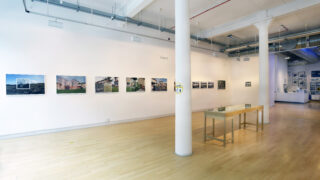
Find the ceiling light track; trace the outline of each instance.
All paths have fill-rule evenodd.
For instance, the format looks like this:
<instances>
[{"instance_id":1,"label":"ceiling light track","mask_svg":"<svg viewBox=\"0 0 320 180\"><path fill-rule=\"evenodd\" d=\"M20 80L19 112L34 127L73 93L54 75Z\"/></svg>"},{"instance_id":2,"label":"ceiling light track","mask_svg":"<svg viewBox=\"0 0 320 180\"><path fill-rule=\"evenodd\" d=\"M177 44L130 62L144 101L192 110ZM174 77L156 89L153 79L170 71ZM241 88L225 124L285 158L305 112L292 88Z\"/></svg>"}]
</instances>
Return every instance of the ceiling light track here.
<instances>
[{"instance_id":1,"label":"ceiling light track","mask_svg":"<svg viewBox=\"0 0 320 180\"><path fill-rule=\"evenodd\" d=\"M313 30L296 33L286 35L277 37L269 38L269 42L270 44L274 43L283 42L281 41L295 40L300 38L304 38L317 35L320 34L320 28L316 28L318 29L313 29ZM252 41L254 42L250 42L239 45L240 46L235 46L224 49L223 51L230 54L230 53L238 51L243 51L247 49L254 48L259 46L259 42L257 41ZM318 39L317 37L316 39Z\"/></svg>"},{"instance_id":2,"label":"ceiling light track","mask_svg":"<svg viewBox=\"0 0 320 180\"><path fill-rule=\"evenodd\" d=\"M208 9L206 9L206 10L199 13L191 17L189 20L192 20L210 11L223 5L231 1L232 0L226 0ZM176 27L174 26L169 29L173 29Z\"/></svg>"},{"instance_id":3,"label":"ceiling light track","mask_svg":"<svg viewBox=\"0 0 320 180\"><path fill-rule=\"evenodd\" d=\"M24 8L26 13L28 13L46 17L57 19L61 20L75 23L84 25L88 25L104 29L115 31L122 33L131 34L131 35L143 37L156 40L168 42L175 43L175 41L173 40L168 39L164 39L157 37L147 35L138 33L131 32L109 27L89 23L76 20L67 18L50 15L43 13L36 12L32 11L27 8L25 0L21 0L23 1ZM208 51L211 53L213 52L216 53L218 52L212 49L196 46L191 45L192 48Z\"/></svg>"},{"instance_id":4,"label":"ceiling light track","mask_svg":"<svg viewBox=\"0 0 320 180\"><path fill-rule=\"evenodd\" d=\"M160 30L162 32L166 32L171 34L175 34L175 31L171 29L160 26L145 22L136 20L129 17L121 16L120 16L116 14L106 12L79 5L80 4L75 4L63 1L57 0L32 0L30 1L35 1L43 3L47 3L53 5L77 11L77 12L81 12L103 17L108 18L119 21L125 22L152 29L156 30ZM212 41L210 39L204 38L200 38L194 35L190 35L190 38L199 41L197 40L210 44L214 44L222 47L226 46L224 44ZM25 0L23 0L24 4L25 6Z\"/></svg>"}]
</instances>

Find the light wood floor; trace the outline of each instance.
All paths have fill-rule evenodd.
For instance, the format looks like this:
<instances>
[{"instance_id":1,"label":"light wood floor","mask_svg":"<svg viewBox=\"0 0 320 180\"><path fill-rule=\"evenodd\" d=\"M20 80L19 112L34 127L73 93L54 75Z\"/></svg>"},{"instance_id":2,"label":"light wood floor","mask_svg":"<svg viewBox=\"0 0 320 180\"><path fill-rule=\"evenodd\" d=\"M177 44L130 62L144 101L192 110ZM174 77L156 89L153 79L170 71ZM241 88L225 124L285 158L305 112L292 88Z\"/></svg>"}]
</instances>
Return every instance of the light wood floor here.
<instances>
[{"instance_id":1,"label":"light wood floor","mask_svg":"<svg viewBox=\"0 0 320 180\"><path fill-rule=\"evenodd\" d=\"M309 180L313 179L320 180L320 103L310 103L305 105L293 104L277 104L271 110L271 123L267 125L263 134L255 132L254 127L235 131L235 144L228 144L226 148L217 142L211 141L203 144L203 113L193 113L193 155L189 157L179 157L174 154L174 117L163 118L124 124L70 131L66 132L41 135L0 141L0 179L55 179L113 179L190 179L194 180L203 179L214 180L227 179L251 179L255 180L268 179ZM222 133L222 124L218 122L218 134ZM255 116L252 113L253 121Z\"/></svg>"}]
</instances>

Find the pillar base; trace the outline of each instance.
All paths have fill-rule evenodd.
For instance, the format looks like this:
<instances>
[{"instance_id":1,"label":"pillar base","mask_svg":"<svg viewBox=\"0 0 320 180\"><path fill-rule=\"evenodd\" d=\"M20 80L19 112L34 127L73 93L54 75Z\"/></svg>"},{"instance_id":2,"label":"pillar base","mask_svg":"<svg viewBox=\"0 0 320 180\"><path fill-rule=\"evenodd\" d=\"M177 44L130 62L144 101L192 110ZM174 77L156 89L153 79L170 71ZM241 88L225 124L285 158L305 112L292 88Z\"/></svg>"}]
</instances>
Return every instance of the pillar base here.
<instances>
[{"instance_id":1,"label":"pillar base","mask_svg":"<svg viewBox=\"0 0 320 180\"><path fill-rule=\"evenodd\" d=\"M189 154L178 154L176 151L175 153L176 155L181 157L185 157L192 156L193 153L192 152Z\"/></svg>"}]
</instances>

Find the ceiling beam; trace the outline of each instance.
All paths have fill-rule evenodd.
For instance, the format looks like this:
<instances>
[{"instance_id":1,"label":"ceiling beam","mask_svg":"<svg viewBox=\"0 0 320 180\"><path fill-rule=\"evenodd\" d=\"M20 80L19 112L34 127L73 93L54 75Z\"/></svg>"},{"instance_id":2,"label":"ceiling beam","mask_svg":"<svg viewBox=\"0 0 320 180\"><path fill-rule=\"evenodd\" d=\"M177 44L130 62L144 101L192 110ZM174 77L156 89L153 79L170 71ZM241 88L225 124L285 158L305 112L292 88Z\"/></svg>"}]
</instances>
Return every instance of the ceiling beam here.
<instances>
[{"instance_id":1,"label":"ceiling beam","mask_svg":"<svg viewBox=\"0 0 320 180\"><path fill-rule=\"evenodd\" d=\"M305 60L310 63L313 63L318 62L319 56L318 58L317 54L314 53L312 49L301 49L299 50L294 50L290 52L293 54L294 54L299 57Z\"/></svg>"},{"instance_id":2,"label":"ceiling beam","mask_svg":"<svg viewBox=\"0 0 320 180\"><path fill-rule=\"evenodd\" d=\"M211 38L217 36L250 26L267 19L270 19L288 14L303 9L319 4L320 4L320 0L296 0L289 3L284 4L273 8L257 12L247 16L237 19L234 21L224 24L218 26L201 32L198 34L200 37L207 38Z\"/></svg>"},{"instance_id":3,"label":"ceiling beam","mask_svg":"<svg viewBox=\"0 0 320 180\"><path fill-rule=\"evenodd\" d=\"M126 16L132 18L135 16L141 11L153 2L155 0L134 0L134 1L129 2L126 8Z\"/></svg>"}]
</instances>

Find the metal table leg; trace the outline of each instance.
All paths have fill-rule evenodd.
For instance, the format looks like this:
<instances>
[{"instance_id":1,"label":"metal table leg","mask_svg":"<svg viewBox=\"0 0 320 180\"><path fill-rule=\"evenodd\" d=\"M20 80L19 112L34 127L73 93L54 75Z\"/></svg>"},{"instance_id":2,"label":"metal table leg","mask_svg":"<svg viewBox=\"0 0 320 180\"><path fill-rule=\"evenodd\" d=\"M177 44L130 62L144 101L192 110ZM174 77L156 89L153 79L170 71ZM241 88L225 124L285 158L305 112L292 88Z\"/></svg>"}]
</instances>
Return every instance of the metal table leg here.
<instances>
[{"instance_id":1,"label":"metal table leg","mask_svg":"<svg viewBox=\"0 0 320 180\"><path fill-rule=\"evenodd\" d=\"M257 115L256 126L256 130L258 133L259 123L259 110L257 110Z\"/></svg>"},{"instance_id":2,"label":"metal table leg","mask_svg":"<svg viewBox=\"0 0 320 180\"><path fill-rule=\"evenodd\" d=\"M205 114L204 121L204 142L206 142L206 120L207 116Z\"/></svg>"},{"instance_id":3,"label":"metal table leg","mask_svg":"<svg viewBox=\"0 0 320 180\"><path fill-rule=\"evenodd\" d=\"M262 109L262 113L261 114L262 118L260 119L262 119L262 123L261 128L263 132L264 124L264 109Z\"/></svg>"},{"instance_id":4,"label":"metal table leg","mask_svg":"<svg viewBox=\"0 0 320 180\"><path fill-rule=\"evenodd\" d=\"M213 117L212 122L212 132L214 138L215 135L215 119Z\"/></svg>"},{"instance_id":5,"label":"metal table leg","mask_svg":"<svg viewBox=\"0 0 320 180\"><path fill-rule=\"evenodd\" d=\"M246 127L246 113L244 113L244 130Z\"/></svg>"},{"instance_id":6,"label":"metal table leg","mask_svg":"<svg viewBox=\"0 0 320 180\"><path fill-rule=\"evenodd\" d=\"M234 143L234 119L232 117L232 143Z\"/></svg>"},{"instance_id":7,"label":"metal table leg","mask_svg":"<svg viewBox=\"0 0 320 180\"><path fill-rule=\"evenodd\" d=\"M241 129L241 114L239 114L239 129Z\"/></svg>"},{"instance_id":8,"label":"metal table leg","mask_svg":"<svg viewBox=\"0 0 320 180\"><path fill-rule=\"evenodd\" d=\"M224 118L224 148L226 145L226 118Z\"/></svg>"}]
</instances>

